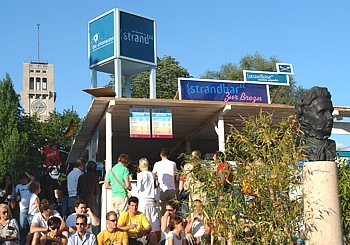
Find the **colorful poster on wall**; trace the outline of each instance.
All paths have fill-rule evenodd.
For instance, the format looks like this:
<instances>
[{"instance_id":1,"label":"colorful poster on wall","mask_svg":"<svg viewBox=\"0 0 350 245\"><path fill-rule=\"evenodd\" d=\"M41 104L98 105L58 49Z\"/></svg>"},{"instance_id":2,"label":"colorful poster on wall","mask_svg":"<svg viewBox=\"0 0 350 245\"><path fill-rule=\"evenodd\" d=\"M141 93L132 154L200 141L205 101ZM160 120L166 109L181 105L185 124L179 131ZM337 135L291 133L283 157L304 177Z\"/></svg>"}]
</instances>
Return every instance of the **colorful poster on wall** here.
<instances>
[{"instance_id":1,"label":"colorful poster on wall","mask_svg":"<svg viewBox=\"0 0 350 245\"><path fill-rule=\"evenodd\" d=\"M129 112L130 132L130 137L133 138L151 138L150 125L150 112L149 108L130 108Z\"/></svg>"},{"instance_id":2,"label":"colorful poster on wall","mask_svg":"<svg viewBox=\"0 0 350 245\"><path fill-rule=\"evenodd\" d=\"M152 138L173 138L172 127L172 114L171 109L153 108L152 111Z\"/></svg>"}]
</instances>

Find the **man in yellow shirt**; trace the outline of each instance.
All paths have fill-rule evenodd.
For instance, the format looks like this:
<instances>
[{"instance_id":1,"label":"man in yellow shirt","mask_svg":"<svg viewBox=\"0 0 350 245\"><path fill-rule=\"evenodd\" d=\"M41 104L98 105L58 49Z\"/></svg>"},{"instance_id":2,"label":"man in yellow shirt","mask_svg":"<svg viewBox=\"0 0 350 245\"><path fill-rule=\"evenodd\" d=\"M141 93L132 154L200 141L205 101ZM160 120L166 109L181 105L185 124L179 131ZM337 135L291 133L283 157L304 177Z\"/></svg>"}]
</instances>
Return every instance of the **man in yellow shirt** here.
<instances>
[{"instance_id":1,"label":"man in yellow shirt","mask_svg":"<svg viewBox=\"0 0 350 245\"><path fill-rule=\"evenodd\" d=\"M116 212L112 211L111 211L106 214L107 228L99 233L97 236L98 245L115 245L113 244L120 245L128 245L128 237L126 231L122 231L122 230L117 228L117 221L118 221Z\"/></svg>"},{"instance_id":2,"label":"man in yellow shirt","mask_svg":"<svg viewBox=\"0 0 350 245\"><path fill-rule=\"evenodd\" d=\"M144 236L148 235L148 233L152 230L149 222L146 217L143 213L138 211L138 205L139 201L137 197L131 197L128 201L128 210L122 213L119 218L118 221L117 227L127 232L129 240L129 245L139 245L143 243L140 239Z\"/></svg>"}]
</instances>

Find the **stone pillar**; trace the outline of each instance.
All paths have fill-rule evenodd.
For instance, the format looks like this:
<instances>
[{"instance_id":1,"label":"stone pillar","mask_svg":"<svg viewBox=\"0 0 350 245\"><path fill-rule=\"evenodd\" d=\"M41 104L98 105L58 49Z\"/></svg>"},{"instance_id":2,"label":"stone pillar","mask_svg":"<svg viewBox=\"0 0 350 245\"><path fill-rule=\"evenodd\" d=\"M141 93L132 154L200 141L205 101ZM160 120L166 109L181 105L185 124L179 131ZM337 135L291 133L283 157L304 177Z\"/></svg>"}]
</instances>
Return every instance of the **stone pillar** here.
<instances>
[{"instance_id":1,"label":"stone pillar","mask_svg":"<svg viewBox=\"0 0 350 245\"><path fill-rule=\"evenodd\" d=\"M340 203L338 193L338 169L334 161L313 161L311 162L305 162L303 169L304 201L304 218L306 226L306 233L307 239L306 244L310 245L315 244L319 245L326 244L343 245L343 235L341 221Z\"/></svg>"}]
</instances>

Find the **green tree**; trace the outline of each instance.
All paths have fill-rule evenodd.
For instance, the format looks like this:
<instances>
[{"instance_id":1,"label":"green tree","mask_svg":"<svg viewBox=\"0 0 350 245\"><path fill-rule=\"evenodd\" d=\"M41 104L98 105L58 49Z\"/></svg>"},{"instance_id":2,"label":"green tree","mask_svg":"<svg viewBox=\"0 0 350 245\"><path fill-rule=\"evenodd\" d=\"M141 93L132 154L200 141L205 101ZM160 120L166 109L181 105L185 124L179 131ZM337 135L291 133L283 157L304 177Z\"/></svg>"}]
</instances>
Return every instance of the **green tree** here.
<instances>
[{"instance_id":1,"label":"green tree","mask_svg":"<svg viewBox=\"0 0 350 245\"><path fill-rule=\"evenodd\" d=\"M157 58L156 79L156 97L162 99L173 99L177 93L178 87L178 77L188 77L189 75L187 69L181 67L179 62L174 58L166 55L162 58ZM146 71L141 73L131 76L131 97L136 98L149 98L149 82L150 72ZM114 90L114 81L110 81L106 86ZM122 87L125 88L124 79L123 81Z\"/></svg>"},{"instance_id":2,"label":"green tree","mask_svg":"<svg viewBox=\"0 0 350 245\"><path fill-rule=\"evenodd\" d=\"M71 110L64 110L62 114L56 111L52 112L46 120L40 120L37 115L30 116L22 114L22 110L19 99L19 95L15 92L12 81L8 73L6 77L0 81L0 121L1 125L0 130L0 178L4 173L9 172L13 174L15 180L21 172L32 170L31 171L40 174L40 170L45 163L45 152L44 150L46 146L52 146L58 149L62 152L60 161L64 162L67 156L66 152L69 152L72 144L73 137L61 137L69 127L72 117L74 121L74 126L73 135L77 132L81 124L81 120L76 112Z\"/></svg>"},{"instance_id":3,"label":"green tree","mask_svg":"<svg viewBox=\"0 0 350 245\"><path fill-rule=\"evenodd\" d=\"M27 140L27 134L24 132L20 132L21 112L21 107L19 101L19 96L15 92L12 81L8 73L6 77L0 81L0 121L1 125L0 130L0 173L3 174L6 172L14 173L15 178L19 171L13 171L14 169L19 170L23 169L23 164L26 160L26 155L28 147Z\"/></svg>"},{"instance_id":4,"label":"green tree","mask_svg":"<svg viewBox=\"0 0 350 245\"><path fill-rule=\"evenodd\" d=\"M276 72L276 63L281 62L275 57L271 57L267 60L258 53L253 54L255 55L247 55L241 59L239 66L237 64L229 63L225 64L221 66L219 71L208 70L200 77L204 79L233 80L236 81L243 81L243 70L248 70L265 71ZM294 105L296 99L300 94L303 90L303 88L297 85L292 76L290 76L290 86L270 86L270 92L272 103Z\"/></svg>"},{"instance_id":5,"label":"green tree","mask_svg":"<svg viewBox=\"0 0 350 245\"><path fill-rule=\"evenodd\" d=\"M45 134L49 136L47 143L52 146L61 150L61 152L69 152L72 144L73 138L79 130L82 121L76 111L67 109L60 113L56 111L52 112L49 117L45 122L43 130ZM72 119L74 124L73 133L73 137L61 137L66 131L70 124ZM61 160L65 161L66 155L64 158L62 153L61 156Z\"/></svg>"},{"instance_id":6,"label":"green tree","mask_svg":"<svg viewBox=\"0 0 350 245\"><path fill-rule=\"evenodd\" d=\"M74 126L73 135L77 132L81 124L81 120L78 115L75 111L68 110L64 110L62 114L56 111L51 112L48 118L43 121L39 119L36 115L30 116L24 116L21 125L21 131L26 132L28 136L28 147L29 149L27 155L28 160L26 164L27 168L32 169L37 169L45 164L45 147L50 146L54 147L58 149L62 152L61 156L61 160L64 164L67 156L66 152L69 152L71 147L72 141L72 137L62 137L68 127L69 127L72 117L74 122Z\"/></svg>"}]
</instances>

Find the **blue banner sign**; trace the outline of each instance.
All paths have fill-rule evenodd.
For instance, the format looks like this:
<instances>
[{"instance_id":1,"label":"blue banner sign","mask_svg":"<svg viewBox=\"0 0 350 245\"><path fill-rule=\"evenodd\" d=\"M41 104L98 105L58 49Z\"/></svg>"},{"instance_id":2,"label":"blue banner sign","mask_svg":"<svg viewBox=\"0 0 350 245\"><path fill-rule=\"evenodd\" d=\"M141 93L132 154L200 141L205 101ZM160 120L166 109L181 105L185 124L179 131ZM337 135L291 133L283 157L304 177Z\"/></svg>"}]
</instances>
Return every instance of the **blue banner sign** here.
<instances>
[{"instance_id":1,"label":"blue banner sign","mask_svg":"<svg viewBox=\"0 0 350 245\"><path fill-rule=\"evenodd\" d=\"M288 75L282 74L275 72L254 71L253 71L243 70L244 76L244 81L250 83L254 83L272 85L280 85L289 86L289 77Z\"/></svg>"},{"instance_id":2,"label":"blue banner sign","mask_svg":"<svg viewBox=\"0 0 350 245\"><path fill-rule=\"evenodd\" d=\"M114 51L115 42L114 33L114 16L115 12L113 11L105 15L89 22L89 62L90 68L93 66L103 62L115 56Z\"/></svg>"},{"instance_id":3,"label":"blue banner sign","mask_svg":"<svg viewBox=\"0 0 350 245\"><path fill-rule=\"evenodd\" d=\"M155 63L156 59L155 54L155 21L136 15L121 11L120 12L120 55L126 57L152 63Z\"/></svg>"},{"instance_id":4,"label":"blue banner sign","mask_svg":"<svg viewBox=\"0 0 350 245\"><path fill-rule=\"evenodd\" d=\"M269 97L267 85L259 84L251 84L238 81L209 80L205 79L200 79L178 78L179 92L179 100L200 100L211 101L234 102L261 103L269 103Z\"/></svg>"}]
</instances>

